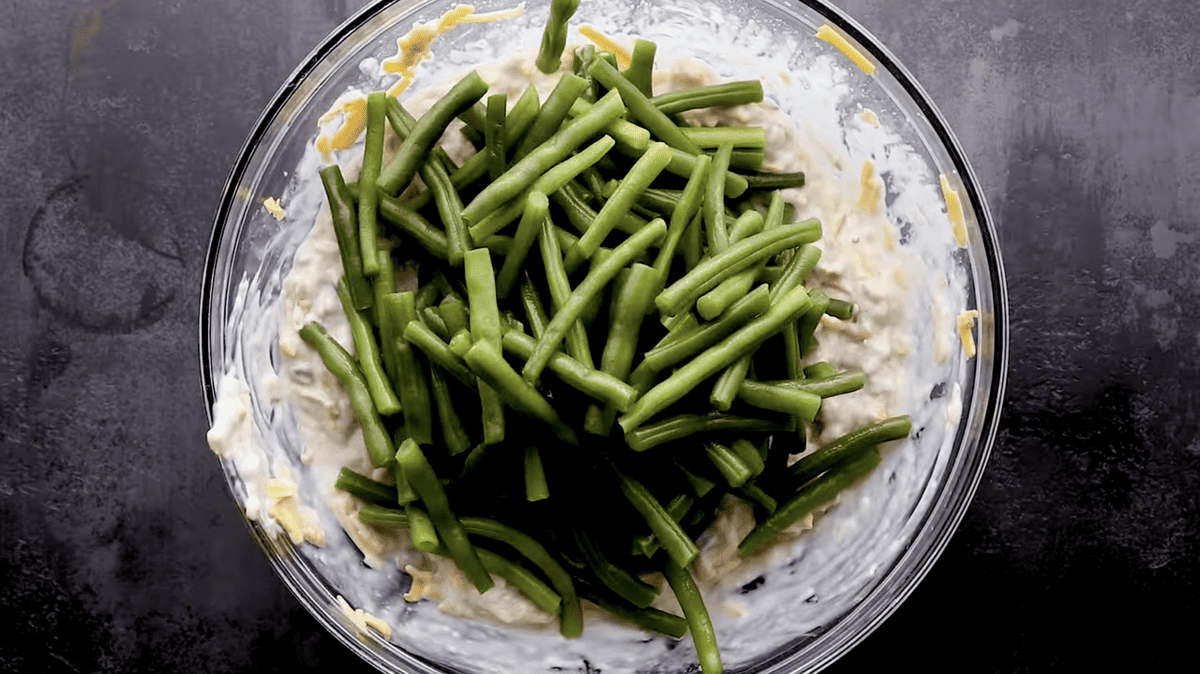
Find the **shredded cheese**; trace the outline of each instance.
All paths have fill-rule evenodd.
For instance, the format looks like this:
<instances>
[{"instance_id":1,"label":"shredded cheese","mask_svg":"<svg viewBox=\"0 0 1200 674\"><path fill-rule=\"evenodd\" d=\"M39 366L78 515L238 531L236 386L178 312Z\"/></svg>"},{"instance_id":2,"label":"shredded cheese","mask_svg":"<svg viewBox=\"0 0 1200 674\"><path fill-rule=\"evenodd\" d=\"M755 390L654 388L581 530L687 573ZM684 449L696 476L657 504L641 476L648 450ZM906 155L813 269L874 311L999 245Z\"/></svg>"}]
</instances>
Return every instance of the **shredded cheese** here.
<instances>
[{"instance_id":1,"label":"shredded cheese","mask_svg":"<svg viewBox=\"0 0 1200 674\"><path fill-rule=\"evenodd\" d=\"M880 122L877 115L872 110L864 109L858 115L860 119L869 125L875 128L880 128Z\"/></svg>"},{"instance_id":2,"label":"shredded cheese","mask_svg":"<svg viewBox=\"0 0 1200 674\"><path fill-rule=\"evenodd\" d=\"M954 237L959 247L965 248L967 244L967 235L965 219L960 198L957 191L952 187L946 174L940 174L939 180L944 199L946 204L947 214L950 221Z\"/></svg>"},{"instance_id":3,"label":"shredded cheese","mask_svg":"<svg viewBox=\"0 0 1200 674\"><path fill-rule=\"evenodd\" d=\"M624 68L628 68L631 62L631 57L628 51L623 48L611 39L589 24L584 24L578 29L581 34L592 42L602 50L612 52L615 56L620 67Z\"/></svg>"},{"instance_id":4,"label":"shredded cheese","mask_svg":"<svg viewBox=\"0 0 1200 674\"><path fill-rule=\"evenodd\" d=\"M336 600L341 611L359 631L363 635L367 634L369 630L373 630L385 639L390 639L392 632L390 625L383 620L361 609L352 608L342 595L337 595Z\"/></svg>"},{"instance_id":5,"label":"shredded cheese","mask_svg":"<svg viewBox=\"0 0 1200 674\"><path fill-rule=\"evenodd\" d=\"M868 213L875 213L879 210L880 200L883 189L882 179L877 176L874 163L869 159L864 161L861 172L860 194L856 207Z\"/></svg>"},{"instance_id":6,"label":"shredded cheese","mask_svg":"<svg viewBox=\"0 0 1200 674\"><path fill-rule=\"evenodd\" d=\"M974 309L964 311L959 313L956 320L957 329L965 357L968 359L975 357L977 351L972 331L975 322L979 315L979 311Z\"/></svg>"},{"instance_id":7,"label":"shredded cheese","mask_svg":"<svg viewBox=\"0 0 1200 674\"><path fill-rule=\"evenodd\" d=\"M869 75L874 72L875 66L864 54L845 37L835 30L828 24L824 24L817 30L816 37L833 45L846 56L865 73Z\"/></svg>"},{"instance_id":8,"label":"shredded cheese","mask_svg":"<svg viewBox=\"0 0 1200 674\"><path fill-rule=\"evenodd\" d=\"M269 197L263 200L263 207L277 220L283 220L286 216L286 212L282 207L278 198L273 197Z\"/></svg>"},{"instance_id":9,"label":"shredded cheese","mask_svg":"<svg viewBox=\"0 0 1200 674\"><path fill-rule=\"evenodd\" d=\"M329 161L330 153L335 150L344 150L352 147L365 129L367 120L366 98L358 97L347 101L339 106L335 106L318 120L318 124L326 124L341 116L341 125L331 136L323 133L317 137L317 148L325 160Z\"/></svg>"}]
</instances>

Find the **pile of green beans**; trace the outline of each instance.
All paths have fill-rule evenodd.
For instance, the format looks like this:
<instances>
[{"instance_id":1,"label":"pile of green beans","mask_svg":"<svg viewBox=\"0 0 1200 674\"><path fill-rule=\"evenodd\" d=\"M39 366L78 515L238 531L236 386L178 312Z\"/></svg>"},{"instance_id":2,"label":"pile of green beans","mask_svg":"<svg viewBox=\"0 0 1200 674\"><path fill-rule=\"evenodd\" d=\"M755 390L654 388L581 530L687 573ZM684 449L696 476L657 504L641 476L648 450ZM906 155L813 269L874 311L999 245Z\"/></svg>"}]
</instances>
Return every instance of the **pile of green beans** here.
<instances>
[{"instance_id":1,"label":"pile of green beans","mask_svg":"<svg viewBox=\"0 0 1200 674\"><path fill-rule=\"evenodd\" d=\"M611 54L580 48L545 103L529 90L512 104L471 72L419 119L382 93L370 95L360 181L348 184L335 164L321 172L343 265L338 294L354 335L353 350L337 343L315 322L300 332L346 389L380 480L344 469L335 487L362 498L361 521L379 528L409 531L415 550L452 557L481 593L500 575L558 618L562 636L577 637L583 632L583 598L640 627L676 638L691 632L703 673L722 671L714 627L689 568L700 553L697 540L727 498L748 502L758 524L738 549L746 557L875 467L886 444L910 435L908 417L881 420L806 454L806 440L826 398L864 388L864 373L809 361L824 321L854 320L854 304L805 285L819 259L820 222L790 222L781 190L803 186L803 174L745 173L734 152L764 149L762 128L691 128L681 113L698 108L758 104L764 96L759 82L738 82L653 95L654 44L639 39L631 68L618 71ZM477 142L475 157L458 166L435 144L458 117ZM556 72L566 22L577 3L556 3L539 66ZM660 590L645 575L658 572L677 597L683 617L653 608ZM399 150L385 162L385 133L400 138ZM416 285L398 283L397 269L415 270Z\"/></svg>"}]
</instances>

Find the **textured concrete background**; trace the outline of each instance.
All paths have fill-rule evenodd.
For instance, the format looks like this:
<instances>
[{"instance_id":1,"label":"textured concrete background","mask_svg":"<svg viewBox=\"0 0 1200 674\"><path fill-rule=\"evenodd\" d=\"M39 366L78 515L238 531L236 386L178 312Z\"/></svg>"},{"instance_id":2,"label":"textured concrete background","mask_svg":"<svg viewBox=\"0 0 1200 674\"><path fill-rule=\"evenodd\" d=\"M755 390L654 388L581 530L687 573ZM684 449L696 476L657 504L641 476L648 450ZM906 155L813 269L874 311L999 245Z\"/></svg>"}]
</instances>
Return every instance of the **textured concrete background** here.
<instances>
[{"instance_id":1,"label":"textured concrete background","mask_svg":"<svg viewBox=\"0 0 1200 674\"><path fill-rule=\"evenodd\" d=\"M259 112L287 74L325 34L363 4L356 1L0 1L0 313L9 318L0 349L0 617L0 672L296 672L367 669L320 628L286 592L246 533L203 437L207 424L197 371L198 287L211 218L229 166ZM989 469L958 533L931 574L894 616L830 672L910 663L927 669L1011 672L1176 664L1195 622L1200 480L1197 399L1200 364L1200 65L1200 3L1184 0L937 0L894 2L846 0L840 4L891 49L928 90L960 137L996 217L1010 284L1012 350L1007 403Z\"/></svg>"}]
</instances>

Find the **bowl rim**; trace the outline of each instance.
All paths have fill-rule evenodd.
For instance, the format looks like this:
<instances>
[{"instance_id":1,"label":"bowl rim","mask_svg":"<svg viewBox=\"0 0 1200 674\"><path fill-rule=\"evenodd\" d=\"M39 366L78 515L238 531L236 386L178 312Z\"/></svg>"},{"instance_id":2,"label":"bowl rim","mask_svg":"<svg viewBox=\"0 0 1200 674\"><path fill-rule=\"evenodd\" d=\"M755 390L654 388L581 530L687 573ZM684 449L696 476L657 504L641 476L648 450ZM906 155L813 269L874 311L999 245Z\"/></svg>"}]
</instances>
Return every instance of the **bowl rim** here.
<instances>
[{"instance_id":1,"label":"bowl rim","mask_svg":"<svg viewBox=\"0 0 1200 674\"><path fill-rule=\"evenodd\" d=\"M999 427L1008 371L1009 314L1005 273L994 221L976 175L959 142L942 112L908 69L875 36L829 0L761 0L774 6L802 5L817 13L889 73L913 105L921 112L959 176L978 229L982 258L986 263L986 287L975 280L976 295L991 290L991 319L982 324L991 329L991 380L987 391L975 389L975 395L988 395L979 424L981 431L974 447L962 447L974 457L966 482L958 485L958 505L945 515L919 562L879 611L860 629L828 643L814 658L815 672L825 668L872 634L913 592L940 557L969 508L984 473ZM308 76L348 37L393 6L407 3L414 10L438 0L372 0L343 21L316 45L285 80L260 113L239 150L223 186L206 252L200 290L199 335L200 383L210 426L213 420L213 407L217 399L216 373L210 360L213 345L211 316L221 248L231 211L239 198L235 188L246 175L252 156L293 94L300 89ZM383 664L375 653L320 611L312 602L298 601L323 627L363 660L378 668ZM274 541L243 513L243 518L254 540L264 551L276 573L294 595L301 592L285 563ZM769 672L789 663L794 657L781 654L768 663ZM911 553L911 549L896 559L886 575L891 575ZM881 580L856 608L863 607L882 585ZM840 622L856 612L853 608ZM975 368L982 368L977 355Z\"/></svg>"}]
</instances>

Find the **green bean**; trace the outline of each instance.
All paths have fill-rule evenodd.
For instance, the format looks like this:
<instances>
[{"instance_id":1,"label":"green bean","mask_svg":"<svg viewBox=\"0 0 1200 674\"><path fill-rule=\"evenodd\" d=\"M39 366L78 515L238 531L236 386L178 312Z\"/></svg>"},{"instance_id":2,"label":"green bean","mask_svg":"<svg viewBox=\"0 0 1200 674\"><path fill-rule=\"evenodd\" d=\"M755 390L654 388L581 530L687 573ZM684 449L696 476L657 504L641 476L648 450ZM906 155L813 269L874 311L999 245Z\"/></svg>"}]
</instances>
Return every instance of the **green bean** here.
<instances>
[{"instance_id":1,"label":"green bean","mask_svg":"<svg viewBox=\"0 0 1200 674\"><path fill-rule=\"evenodd\" d=\"M545 172L518 196L491 213L484 216L470 230L472 237L479 240L500 231L523 214L528 195L536 192L551 195L565 187L580 172L603 157L615 143L609 136L602 136L586 148Z\"/></svg>"},{"instance_id":2,"label":"green bean","mask_svg":"<svg viewBox=\"0 0 1200 674\"><path fill-rule=\"evenodd\" d=\"M754 529L742 539L738 547L739 557L749 557L775 536L822 505L830 501L852 484L866 475L880 463L881 458L877 448L868 447L864 453L847 462L833 467L811 481L767 518L758 523Z\"/></svg>"},{"instance_id":3,"label":"green bean","mask_svg":"<svg viewBox=\"0 0 1200 674\"><path fill-rule=\"evenodd\" d=\"M727 445L715 442L705 442L704 446L705 452L710 461L718 470L725 479L729 487L734 488L739 487L753 476L751 470L745 463L740 455Z\"/></svg>"},{"instance_id":4,"label":"green bean","mask_svg":"<svg viewBox=\"0 0 1200 674\"><path fill-rule=\"evenodd\" d=\"M668 560L664 568L664 574L682 610L687 621L699 662L701 674L721 674L724 670L716 639L715 631L702 595L685 565L679 564L673 560Z\"/></svg>"},{"instance_id":5,"label":"green bean","mask_svg":"<svg viewBox=\"0 0 1200 674\"><path fill-rule=\"evenodd\" d=\"M370 309L373 298L373 291L364 274L361 249L357 229L357 219L353 198L345 182L339 167L335 164L321 169L320 175L327 198L343 268L343 277L347 280L354 307L360 310Z\"/></svg>"},{"instance_id":6,"label":"green bean","mask_svg":"<svg viewBox=\"0 0 1200 674\"><path fill-rule=\"evenodd\" d=\"M536 445L527 445L524 450L523 457L524 478L526 497L526 501L533 502L549 498L549 490L539 449Z\"/></svg>"},{"instance_id":7,"label":"green bean","mask_svg":"<svg viewBox=\"0 0 1200 674\"><path fill-rule=\"evenodd\" d=\"M566 215L571 225L582 234L587 232L598 215L596 211L589 206L583 195L587 190L575 181L570 181L557 190L549 195ZM627 212L618 217L614 228L630 235L643 227L648 221L632 212Z\"/></svg>"},{"instance_id":8,"label":"green bean","mask_svg":"<svg viewBox=\"0 0 1200 674\"><path fill-rule=\"evenodd\" d=\"M549 319L537 289L533 282L528 270L524 270L522 282L520 288L520 300L526 316L526 321L530 327L530 331L534 339L540 338ZM506 344L505 350L509 350Z\"/></svg>"},{"instance_id":9,"label":"green bean","mask_svg":"<svg viewBox=\"0 0 1200 674\"><path fill-rule=\"evenodd\" d=\"M659 445L695 435L716 432L736 431L749 432L770 432L782 430L783 426L778 421L718 413L706 414L681 414L649 424L645 424L625 433L626 444L635 452L645 451Z\"/></svg>"},{"instance_id":10,"label":"green bean","mask_svg":"<svg viewBox=\"0 0 1200 674\"><path fill-rule=\"evenodd\" d=\"M420 444L429 444L433 442L431 423L432 412L429 387L424 363L413 347L403 335L409 323L418 322L415 293L411 290L386 296L381 312L382 320L391 322L398 337L394 340L397 357L397 378L392 381L400 400L407 435Z\"/></svg>"},{"instance_id":11,"label":"green bean","mask_svg":"<svg viewBox=\"0 0 1200 674\"><path fill-rule=\"evenodd\" d=\"M600 402L613 405L620 411L626 411L637 397L637 392L628 384L602 371L583 365L563 352L557 352L551 358L547 366L562 382ZM536 346L538 340L531 336L515 332L506 332L503 338L504 351L527 361Z\"/></svg>"},{"instance_id":12,"label":"green bean","mask_svg":"<svg viewBox=\"0 0 1200 674\"><path fill-rule=\"evenodd\" d=\"M686 336L663 345L657 345L645 354L639 368L645 368L653 372L661 371L703 351L735 331L751 319L764 313L770 305L769 291L766 285L760 285L733 304L716 320L705 324Z\"/></svg>"},{"instance_id":13,"label":"green bean","mask_svg":"<svg viewBox=\"0 0 1200 674\"><path fill-rule=\"evenodd\" d=\"M619 596L639 609L647 608L659 595L659 588L644 582L625 569L613 563L604 553L588 533L576 526L573 530L575 542L580 551L587 566L603 584Z\"/></svg>"},{"instance_id":14,"label":"green bean","mask_svg":"<svg viewBox=\"0 0 1200 674\"><path fill-rule=\"evenodd\" d=\"M529 570L503 556L476 545L476 552L489 573L499 576L522 593L540 609L551 615L558 614L562 604L561 596Z\"/></svg>"},{"instance_id":15,"label":"green bean","mask_svg":"<svg viewBox=\"0 0 1200 674\"><path fill-rule=\"evenodd\" d=\"M594 79L610 89L619 92L630 115L666 144L672 147L692 155L698 155L702 152L695 143L682 133L673 121L654 106L648 98L631 82L621 75L617 69L603 59L596 59L590 66L588 72Z\"/></svg>"},{"instance_id":16,"label":"green bean","mask_svg":"<svg viewBox=\"0 0 1200 674\"><path fill-rule=\"evenodd\" d=\"M622 118L613 120L603 129L604 133L612 137L618 147L622 152L640 155L648 148L651 134L649 130ZM580 97L573 102L570 111L571 117L578 117L588 112L595 105Z\"/></svg>"},{"instance_id":17,"label":"green bean","mask_svg":"<svg viewBox=\"0 0 1200 674\"><path fill-rule=\"evenodd\" d=\"M817 345L816 331L821 317L825 312L830 300L827 294L817 287L810 291L812 305L799 320L797 326L801 357L804 358L811 354Z\"/></svg>"},{"instance_id":18,"label":"green bean","mask_svg":"<svg viewBox=\"0 0 1200 674\"><path fill-rule=\"evenodd\" d=\"M536 382L554 352L558 350L561 341L570 325L581 316L589 303L593 302L605 285L609 283L619 270L629 264L651 246L658 243L666 235L666 225L660 218L648 224L645 228L632 235L616 247L611 255L600 264L592 268L553 317L545 332L524 367L522 374L526 381Z\"/></svg>"},{"instance_id":19,"label":"green bean","mask_svg":"<svg viewBox=\"0 0 1200 674\"><path fill-rule=\"evenodd\" d=\"M690 494L682 493L672 498L664 507L671 518L677 522L681 522L695 502L695 498ZM650 559L660 548L660 544L652 531L635 538L631 547L631 553L642 555Z\"/></svg>"},{"instance_id":20,"label":"green bean","mask_svg":"<svg viewBox=\"0 0 1200 674\"><path fill-rule=\"evenodd\" d=\"M708 107L727 107L762 102L764 96L761 80L743 80L703 86L692 87L661 94L650 99L651 104L665 115L676 114L690 110Z\"/></svg>"},{"instance_id":21,"label":"green bean","mask_svg":"<svg viewBox=\"0 0 1200 674\"><path fill-rule=\"evenodd\" d=\"M819 410L822 398L818 395L807 391L748 380L743 380L737 392L737 398L755 407L786 413L806 422L811 422Z\"/></svg>"},{"instance_id":22,"label":"green bean","mask_svg":"<svg viewBox=\"0 0 1200 674\"><path fill-rule=\"evenodd\" d=\"M493 582L467 537L467 532L452 510L442 485L417 443L410 438L402 443L397 451L396 460L404 469L406 477L424 504L442 542L450 552L463 573L479 592L484 593L493 586Z\"/></svg>"},{"instance_id":23,"label":"green bean","mask_svg":"<svg viewBox=\"0 0 1200 674\"><path fill-rule=\"evenodd\" d=\"M432 195L440 218L444 226L447 240L447 260L451 265L458 266L462 265L462 257L471 245L469 235L462 216L463 206L461 199L444 168L435 162L424 162L419 169L420 175Z\"/></svg>"},{"instance_id":24,"label":"green bean","mask_svg":"<svg viewBox=\"0 0 1200 674\"><path fill-rule=\"evenodd\" d=\"M660 503L639 481L617 470L617 477L622 493L647 523L670 559L681 566L686 566L697 558L700 552L696 545L687 535L676 521L672 519Z\"/></svg>"},{"instance_id":25,"label":"green bean","mask_svg":"<svg viewBox=\"0 0 1200 674\"><path fill-rule=\"evenodd\" d=\"M705 379L723 369L743 355L750 352L770 336L779 331L785 322L793 320L811 304L805 289L801 285L782 296L763 314L752 320L678 369L664 381L657 384L638 399L627 413L617 420L627 433L689 392ZM755 237L750 237L742 242L752 241Z\"/></svg>"},{"instance_id":26,"label":"green bean","mask_svg":"<svg viewBox=\"0 0 1200 674\"><path fill-rule=\"evenodd\" d=\"M729 167L731 172L747 172L756 173L762 170L765 160L765 149L761 148L735 148L731 151ZM750 189L751 180L747 177L747 190Z\"/></svg>"},{"instance_id":27,"label":"green bean","mask_svg":"<svg viewBox=\"0 0 1200 674\"><path fill-rule=\"evenodd\" d=\"M911 431L911 418L905 415L877 421L842 435L819 449L802 457L787 470L789 483L798 487L834 466L856 457L868 448L878 446L882 443L907 438Z\"/></svg>"},{"instance_id":28,"label":"green bean","mask_svg":"<svg viewBox=\"0 0 1200 674\"><path fill-rule=\"evenodd\" d=\"M820 223L813 219L772 229L746 238L702 262L660 293L655 300L660 311L666 314L673 314L685 310L693 304L697 298L715 287L726 278L784 250L817 240L821 233Z\"/></svg>"},{"instance_id":29,"label":"green bean","mask_svg":"<svg viewBox=\"0 0 1200 674\"><path fill-rule=\"evenodd\" d=\"M457 83L423 115L418 119L411 132L404 140L390 163L383 168L377 181L379 188L386 193L396 195L411 182L433 146L448 126L449 122L480 99L487 93L488 84L473 70Z\"/></svg>"},{"instance_id":30,"label":"green bean","mask_svg":"<svg viewBox=\"0 0 1200 674\"><path fill-rule=\"evenodd\" d=\"M725 218L725 183L722 178L728 171L732 145L723 143L718 149L713 159L702 208L708 247L711 254L716 255L727 249L730 244Z\"/></svg>"},{"instance_id":31,"label":"green bean","mask_svg":"<svg viewBox=\"0 0 1200 674\"><path fill-rule=\"evenodd\" d=\"M543 192L533 191L526 198L524 211L513 241L513 247L505 258L496 281L496 291L499 298L507 298L524 263L530 249L536 240L549 214L549 200Z\"/></svg>"},{"instance_id":32,"label":"green bean","mask_svg":"<svg viewBox=\"0 0 1200 674\"><path fill-rule=\"evenodd\" d=\"M441 317L439 307L431 305L421 309L419 313L420 322L425 327L435 336L444 343L450 338L450 333L444 321Z\"/></svg>"},{"instance_id":33,"label":"green bean","mask_svg":"<svg viewBox=\"0 0 1200 674\"><path fill-rule=\"evenodd\" d=\"M367 318L358 310L354 308L347 284L344 279L337 284L338 297L351 329L352 337L360 369L366 381L373 402L380 415L389 416L400 412L400 403L384 371L380 350L371 325Z\"/></svg>"},{"instance_id":34,"label":"green bean","mask_svg":"<svg viewBox=\"0 0 1200 674\"><path fill-rule=\"evenodd\" d=\"M773 513L778 509L778 504L777 500L767 493L752 480L746 482L738 488L733 490L734 494L751 504L759 504L768 515Z\"/></svg>"},{"instance_id":35,"label":"green bean","mask_svg":"<svg viewBox=\"0 0 1200 674\"><path fill-rule=\"evenodd\" d=\"M363 263L363 274L369 277L380 273L380 264L378 250L379 229L377 220L378 192L375 182L381 170L382 163L387 101L388 97L386 92L376 91L367 95L367 114L363 155L359 181L362 186L357 207L359 242Z\"/></svg>"},{"instance_id":36,"label":"green bean","mask_svg":"<svg viewBox=\"0 0 1200 674\"><path fill-rule=\"evenodd\" d=\"M564 265L558 242L551 229L552 224L548 219L544 219L541 225L541 232L539 236L539 243L547 285L551 298L552 308L555 313L559 312L569 298L572 291ZM594 365L585 325L578 318L566 328L564 335L566 353L576 360L590 368Z\"/></svg>"},{"instance_id":37,"label":"green bean","mask_svg":"<svg viewBox=\"0 0 1200 674\"><path fill-rule=\"evenodd\" d=\"M865 375L861 369L853 369L842 372L838 372L830 376L767 382L779 386L783 386L809 392L824 398L856 391L862 389L865 384Z\"/></svg>"},{"instance_id":38,"label":"green bean","mask_svg":"<svg viewBox=\"0 0 1200 674\"><path fill-rule=\"evenodd\" d=\"M352 408L359 422L370 459L375 466L385 466L392 463L393 445L373 402L364 376L355 359L317 323L313 322L306 325L299 330L300 337L317 351L325 365L347 390Z\"/></svg>"},{"instance_id":39,"label":"green bean","mask_svg":"<svg viewBox=\"0 0 1200 674\"><path fill-rule=\"evenodd\" d=\"M704 320L712 320L721 314L738 299L744 296L753 286L759 271L767 262L763 259L753 266L729 277L696 300L696 310ZM739 226L744 221L758 224L760 229L764 218L757 211L749 210L740 217L733 230L751 231ZM731 243L736 243L742 236L731 231L730 236Z\"/></svg>"},{"instance_id":40,"label":"green bean","mask_svg":"<svg viewBox=\"0 0 1200 674\"><path fill-rule=\"evenodd\" d=\"M649 310L659 282L654 268L635 262L630 268L622 270L611 299L609 328L601 358L601 370L621 380L628 379L637 348L642 324ZM602 408L594 404L589 406L585 414L585 430L596 435L607 436L618 411L613 405Z\"/></svg>"},{"instance_id":41,"label":"green bean","mask_svg":"<svg viewBox=\"0 0 1200 674\"><path fill-rule=\"evenodd\" d=\"M498 178L506 169L506 149L504 143L504 131L507 108L507 96L503 94L494 94L487 97L487 109L485 131L485 147L490 158L488 164L488 173L492 180Z\"/></svg>"},{"instance_id":42,"label":"green bean","mask_svg":"<svg viewBox=\"0 0 1200 674\"><path fill-rule=\"evenodd\" d=\"M820 361L805 366L802 371L805 378L809 378L820 379L834 376L838 373L837 367L825 361ZM810 292L810 297L813 295Z\"/></svg>"},{"instance_id":43,"label":"green bean","mask_svg":"<svg viewBox=\"0 0 1200 674\"><path fill-rule=\"evenodd\" d=\"M403 106L395 97L387 96L386 105L386 119L398 137L402 140L412 133L413 128L417 121ZM430 155L449 172L457 172L459 168L442 146L435 145L431 148Z\"/></svg>"},{"instance_id":44,"label":"green bean","mask_svg":"<svg viewBox=\"0 0 1200 674\"><path fill-rule=\"evenodd\" d=\"M555 590L560 594L562 601L560 612L560 632L564 637L573 638L580 636L583 628L581 607L573 580L563 566L536 540L523 532L494 520L481 517L464 517L461 522L470 535L487 537L507 544L519 552L543 573Z\"/></svg>"},{"instance_id":45,"label":"green bean","mask_svg":"<svg viewBox=\"0 0 1200 674\"><path fill-rule=\"evenodd\" d=\"M744 438L738 438L731 443L731 448L748 468L752 478L759 476L765 468L765 456L766 442L763 443L763 451L752 442Z\"/></svg>"},{"instance_id":46,"label":"green bean","mask_svg":"<svg viewBox=\"0 0 1200 674\"><path fill-rule=\"evenodd\" d=\"M635 41L631 55L630 66L622 73L642 94L648 98L652 97L653 66L656 53L656 43L638 37Z\"/></svg>"},{"instance_id":47,"label":"green bean","mask_svg":"<svg viewBox=\"0 0 1200 674\"><path fill-rule=\"evenodd\" d=\"M430 388L432 396L438 415L439 424L442 430L442 437L448 453L452 456L459 454L471 448L471 441L456 410L455 401L441 368L437 367L430 367ZM412 321L408 327L418 324Z\"/></svg>"},{"instance_id":48,"label":"green bean","mask_svg":"<svg viewBox=\"0 0 1200 674\"><path fill-rule=\"evenodd\" d=\"M625 108L619 96L614 93L597 102L588 113L565 125L553 135L523 158L512 165L502 176L485 187L466 207L463 214L464 220L469 223L476 223L484 216L519 194L550 169L564 160L577 148L601 131L608 123L624 114Z\"/></svg>"},{"instance_id":49,"label":"green bean","mask_svg":"<svg viewBox=\"0 0 1200 674\"><path fill-rule=\"evenodd\" d=\"M447 328L447 332L451 337L460 330L469 329L469 310L461 295L456 292L452 292L443 297L438 306L440 313Z\"/></svg>"},{"instance_id":50,"label":"green bean","mask_svg":"<svg viewBox=\"0 0 1200 674\"><path fill-rule=\"evenodd\" d=\"M408 518L410 537L414 549L420 552L431 553L439 550L443 550L432 519L427 512L412 503L404 505L404 512Z\"/></svg>"},{"instance_id":51,"label":"green bean","mask_svg":"<svg viewBox=\"0 0 1200 674\"><path fill-rule=\"evenodd\" d=\"M849 320L854 317L855 305L848 301L840 299L831 298L830 302L826 309L826 314L844 320Z\"/></svg>"},{"instance_id":52,"label":"green bean","mask_svg":"<svg viewBox=\"0 0 1200 674\"><path fill-rule=\"evenodd\" d=\"M544 73L550 74L558 70L561 65L561 56L566 44L569 19L573 16L579 5L579 0L552 0L550 7L550 13L543 31L541 44L536 61L537 68Z\"/></svg>"},{"instance_id":53,"label":"green bean","mask_svg":"<svg viewBox=\"0 0 1200 674\"><path fill-rule=\"evenodd\" d=\"M570 112L573 102L579 98L588 85L585 79L571 73L564 73L560 78L542 105L529 129L515 149L513 155L514 161L518 161L557 132Z\"/></svg>"},{"instance_id":54,"label":"green bean","mask_svg":"<svg viewBox=\"0 0 1200 674\"><path fill-rule=\"evenodd\" d=\"M474 372L503 395L509 404L520 412L543 421L551 427L559 439L568 444L577 445L578 439L573 429L562 421L552 405L530 384L521 377L503 358L499 349L490 341L480 340L463 356Z\"/></svg>"},{"instance_id":55,"label":"green bean","mask_svg":"<svg viewBox=\"0 0 1200 674\"><path fill-rule=\"evenodd\" d=\"M397 503L397 491L395 485L382 482L361 474L347 467L342 467L334 485L335 489L347 492L367 503L380 505Z\"/></svg>"},{"instance_id":56,"label":"green bean","mask_svg":"<svg viewBox=\"0 0 1200 674\"><path fill-rule=\"evenodd\" d=\"M449 242L444 231L436 227L414 210L403 204L398 199L380 193L378 206L380 218L398 229L435 257L444 261L449 259Z\"/></svg>"},{"instance_id":57,"label":"green bean","mask_svg":"<svg viewBox=\"0 0 1200 674\"><path fill-rule=\"evenodd\" d=\"M499 348L502 333L495 289L495 280L489 251L485 249L474 249L467 252L464 258L464 272L467 286L470 317L470 335L473 342L486 341ZM477 381L481 407L482 422L484 431L484 444L497 444L506 437L506 424L503 398L490 381ZM465 361L465 351L462 355Z\"/></svg>"},{"instance_id":58,"label":"green bean","mask_svg":"<svg viewBox=\"0 0 1200 674\"><path fill-rule=\"evenodd\" d=\"M670 613L651 607L639 609L623 602L616 601L585 586L580 592L584 597L618 619L625 621L641 629L679 639L687 633L688 625L685 619Z\"/></svg>"},{"instance_id":59,"label":"green bean","mask_svg":"<svg viewBox=\"0 0 1200 674\"><path fill-rule=\"evenodd\" d=\"M435 364L468 387L475 388L476 384L473 375L463 359L451 349L448 343L444 341L420 320L408 322L401 333L406 341L420 350L430 362Z\"/></svg>"},{"instance_id":60,"label":"green bean","mask_svg":"<svg viewBox=\"0 0 1200 674\"><path fill-rule=\"evenodd\" d=\"M654 143L648 150L634 165L620 182L618 189L604 204L596 218L574 247L567 251L564 266L569 274L584 261L592 256L615 226L619 218L626 213L639 194L662 172L671 157L666 144Z\"/></svg>"},{"instance_id":61,"label":"green bean","mask_svg":"<svg viewBox=\"0 0 1200 674\"><path fill-rule=\"evenodd\" d=\"M766 147L766 135L765 128L757 126L739 127L721 126L717 127L681 127L682 132L689 137L703 149L716 149L725 144L729 144L737 148L744 148L761 149Z\"/></svg>"},{"instance_id":62,"label":"green bean","mask_svg":"<svg viewBox=\"0 0 1200 674\"><path fill-rule=\"evenodd\" d=\"M747 180L748 190L762 191L804 187L806 178L804 172L778 173L757 171L753 173L741 174Z\"/></svg>"}]
</instances>

